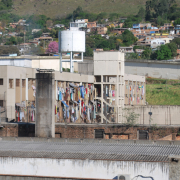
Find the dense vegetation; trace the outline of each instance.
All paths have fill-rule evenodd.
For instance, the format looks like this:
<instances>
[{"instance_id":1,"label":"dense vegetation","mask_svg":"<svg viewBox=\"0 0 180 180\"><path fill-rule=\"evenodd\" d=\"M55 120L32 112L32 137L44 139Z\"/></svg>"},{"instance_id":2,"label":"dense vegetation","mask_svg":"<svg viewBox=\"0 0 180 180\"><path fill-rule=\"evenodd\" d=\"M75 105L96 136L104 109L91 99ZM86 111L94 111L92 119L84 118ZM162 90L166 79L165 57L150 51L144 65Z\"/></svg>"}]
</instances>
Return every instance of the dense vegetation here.
<instances>
[{"instance_id":1,"label":"dense vegetation","mask_svg":"<svg viewBox=\"0 0 180 180\"><path fill-rule=\"evenodd\" d=\"M166 60L171 59L177 55L177 50L180 46L180 38L177 38L173 39L170 43L163 45L162 45L155 51L154 51L149 47L134 46L134 50L139 48L144 49L144 51L140 57L137 53L133 53L127 56L128 59L144 59L161 60Z\"/></svg>"}]
</instances>

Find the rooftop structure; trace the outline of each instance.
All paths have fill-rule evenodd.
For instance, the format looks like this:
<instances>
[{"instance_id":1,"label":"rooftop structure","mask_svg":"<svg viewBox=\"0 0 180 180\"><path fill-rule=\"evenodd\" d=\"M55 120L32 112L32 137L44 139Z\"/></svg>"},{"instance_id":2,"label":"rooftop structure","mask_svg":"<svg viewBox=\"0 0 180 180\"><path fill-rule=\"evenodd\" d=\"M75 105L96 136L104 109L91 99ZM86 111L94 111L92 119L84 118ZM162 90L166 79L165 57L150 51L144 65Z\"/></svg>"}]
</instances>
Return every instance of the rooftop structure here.
<instances>
[{"instance_id":1,"label":"rooftop structure","mask_svg":"<svg viewBox=\"0 0 180 180\"><path fill-rule=\"evenodd\" d=\"M105 160L128 161L137 161L142 162L140 161L153 162L169 162L168 157L174 155L180 155L180 145L161 145L145 144L141 144L109 143L82 143L74 141L70 142L58 142L58 139L54 142L44 142L40 139L36 142L26 141L0 141L0 157L10 157L33 158L45 158L68 159L74 159Z\"/></svg>"},{"instance_id":2,"label":"rooftop structure","mask_svg":"<svg viewBox=\"0 0 180 180\"><path fill-rule=\"evenodd\" d=\"M70 72L74 72L74 61L78 61L76 60L73 60L73 53L81 52L81 60L79 60L81 63L83 60L83 52L85 52L85 32L83 31L70 30L68 31L60 31L59 34L59 43L60 61L60 70L62 73L62 63L63 61L68 62L70 62ZM70 59L68 60L62 60L62 54L63 52L70 53Z\"/></svg>"},{"instance_id":3,"label":"rooftop structure","mask_svg":"<svg viewBox=\"0 0 180 180\"><path fill-rule=\"evenodd\" d=\"M135 144L113 143L108 142L106 143L96 143L92 142L88 143L75 142L75 139L70 142L61 142L55 138L53 142L46 142L46 139L35 139L38 141L31 141L31 139L21 140L23 141L0 141L0 175L16 177L24 177L53 178L62 178L85 179L87 178L92 179L117 179L120 177L126 177L126 180L130 180L134 178L141 177L143 178L148 177L154 180L158 179L169 180L179 177L179 164L180 146L169 145Z\"/></svg>"}]
</instances>

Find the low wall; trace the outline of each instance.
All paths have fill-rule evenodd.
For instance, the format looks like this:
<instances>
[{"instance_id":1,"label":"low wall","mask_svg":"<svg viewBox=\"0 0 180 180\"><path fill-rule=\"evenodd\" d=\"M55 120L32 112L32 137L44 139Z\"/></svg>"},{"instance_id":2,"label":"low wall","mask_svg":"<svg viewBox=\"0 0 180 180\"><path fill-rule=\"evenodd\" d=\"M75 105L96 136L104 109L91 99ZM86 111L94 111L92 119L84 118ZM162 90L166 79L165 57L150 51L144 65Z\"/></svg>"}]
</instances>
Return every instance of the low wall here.
<instances>
[{"instance_id":1,"label":"low wall","mask_svg":"<svg viewBox=\"0 0 180 180\"><path fill-rule=\"evenodd\" d=\"M149 134L147 139L152 140L168 140L170 141L175 140L179 140L179 136L176 135L179 133L179 127L168 127L148 126L135 126L133 127L120 125L116 124L112 125L64 125L56 124L55 129L56 134L56 138L67 138L88 139L95 139L95 131L98 130L104 130L103 135L104 133L103 139L120 140L138 140L139 138L139 131L145 131Z\"/></svg>"},{"instance_id":2,"label":"low wall","mask_svg":"<svg viewBox=\"0 0 180 180\"><path fill-rule=\"evenodd\" d=\"M158 140L166 141L170 141L174 142L175 141L180 143L180 138L179 134L180 132L180 128L175 126L174 127L168 126L162 127L164 126L132 126L134 127L117 124L107 124L109 125L101 124L91 124L93 125L87 124L78 124L74 125L68 124L67 125L63 124L56 124L55 127L55 135L56 139L91 139L95 140L95 131L98 130L103 130L103 139L101 140L110 140L114 141L119 140L128 141L132 140L132 144L134 140L139 140L139 131L145 131L149 134L147 139L155 141ZM0 128L0 137L33 137L34 139L35 133L35 124L26 123L20 124L12 123L5 123L7 124L2 124L2 128Z\"/></svg>"},{"instance_id":3,"label":"low wall","mask_svg":"<svg viewBox=\"0 0 180 180\"><path fill-rule=\"evenodd\" d=\"M154 124L159 125L180 125L180 120L179 116L180 112L180 106L152 106L148 105L150 106L132 106L130 107L134 109L134 112L140 115L138 119L137 124L146 125ZM151 119L150 118L149 112L152 112Z\"/></svg>"},{"instance_id":4,"label":"low wall","mask_svg":"<svg viewBox=\"0 0 180 180\"><path fill-rule=\"evenodd\" d=\"M125 72L126 74L130 74L146 76L157 78L172 79L180 79L180 62L173 62L163 61L145 60L126 60L125 63Z\"/></svg>"},{"instance_id":5,"label":"low wall","mask_svg":"<svg viewBox=\"0 0 180 180\"><path fill-rule=\"evenodd\" d=\"M1 123L0 130L0 137L34 137L35 135L35 124L25 123Z\"/></svg>"},{"instance_id":6,"label":"low wall","mask_svg":"<svg viewBox=\"0 0 180 180\"><path fill-rule=\"evenodd\" d=\"M0 137L18 137L18 124L11 124L5 123L1 123L0 132Z\"/></svg>"}]
</instances>

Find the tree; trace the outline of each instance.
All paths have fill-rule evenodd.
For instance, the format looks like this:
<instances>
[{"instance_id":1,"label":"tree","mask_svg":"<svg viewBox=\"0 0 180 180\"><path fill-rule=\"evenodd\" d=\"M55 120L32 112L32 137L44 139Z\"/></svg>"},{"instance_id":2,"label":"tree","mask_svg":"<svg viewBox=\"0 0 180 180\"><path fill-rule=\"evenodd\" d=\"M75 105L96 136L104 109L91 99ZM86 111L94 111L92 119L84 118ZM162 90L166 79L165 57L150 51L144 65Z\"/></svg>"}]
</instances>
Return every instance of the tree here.
<instances>
[{"instance_id":1,"label":"tree","mask_svg":"<svg viewBox=\"0 0 180 180\"><path fill-rule=\"evenodd\" d=\"M77 6L79 7L77 9L73 11L73 16L74 18L78 17L80 13L84 12L83 11L81 6Z\"/></svg>"},{"instance_id":2,"label":"tree","mask_svg":"<svg viewBox=\"0 0 180 180\"><path fill-rule=\"evenodd\" d=\"M126 30L122 33L122 37L123 43L125 46L129 46L136 42L137 40L137 39L133 34L131 31L127 30Z\"/></svg>"},{"instance_id":3,"label":"tree","mask_svg":"<svg viewBox=\"0 0 180 180\"><path fill-rule=\"evenodd\" d=\"M95 48L95 42L94 38L90 37L86 37L86 46L89 46L91 48Z\"/></svg>"},{"instance_id":4,"label":"tree","mask_svg":"<svg viewBox=\"0 0 180 180\"><path fill-rule=\"evenodd\" d=\"M165 45L161 45L160 50L158 50L156 51L157 55L157 59L160 60L167 60L172 58L172 54L171 49L167 48L169 47Z\"/></svg>"},{"instance_id":5,"label":"tree","mask_svg":"<svg viewBox=\"0 0 180 180\"><path fill-rule=\"evenodd\" d=\"M126 59L138 59L138 54L136 53L129 53L131 54L126 54Z\"/></svg>"},{"instance_id":6,"label":"tree","mask_svg":"<svg viewBox=\"0 0 180 180\"><path fill-rule=\"evenodd\" d=\"M123 43L122 39L116 39L116 49L119 49L119 46L123 44Z\"/></svg>"},{"instance_id":7,"label":"tree","mask_svg":"<svg viewBox=\"0 0 180 180\"><path fill-rule=\"evenodd\" d=\"M179 25L180 25L180 18L178 18L178 19L174 21L174 26Z\"/></svg>"},{"instance_id":8,"label":"tree","mask_svg":"<svg viewBox=\"0 0 180 180\"><path fill-rule=\"evenodd\" d=\"M146 1L146 16L145 18L148 22L151 18L151 1Z\"/></svg>"},{"instance_id":9,"label":"tree","mask_svg":"<svg viewBox=\"0 0 180 180\"><path fill-rule=\"evenodd\" d=\"M52 20L47 20L46 23L46 27L48 28L53 26L53 24Z\"/></svg>"},{"instance_id":10,"label":"tree","mask_svg":"<svg viewBox=\"0 0 180 180\"><path fill-rule=\"evenodd\" d=\"M145 19L145 17L146 13L144 8L142 6L139 10L138 14L136 15L142 19L143 22Z\"/></svg>"},{"instance_id":11,"label":"tree","mask_svg":"<svg viewBox=\"0 0 180 180\"><path fill-rule=\"evenodd\" d=\"M147 48L143 51L142 56L142 58L145 59L150 59L150 57L152 53L151 49Z\"/></svg>"},{"instance_id":12,"label":"tree","mask_svg":"<svg viewBox=\"0 0 180 180\"><path fill-rule=\"evenodd\" d=\"M177 48L180 48L180 38L174 38L171 42L171 43L175 43L177 46Z\"/></svg>"},{"instance_id":13,"label":"tree","mask_svg":"<svg viewBox=\"0 0 180 180\"><path fill-rule=\"evenodd\" d=\"M6 45L17 45L17 41L15 37L11 36L13 37L10 37L6 43Z\"/></svg>"},{"instance_id":14,"label":"tree","mask_svg":"<svg viewBox=\"0 0 180 180\"><path fill-rule=\"evenodd\" d=\"M126 108L122 109L125 111L125 116L124 117L126 118L127 122L126 121L127 125L132 126L134 126L136 124L137 120L138 119L140 115L135 113L133 109L131 108Z\"/></svg>"},{"instance_id":15,"label":"tree","mask_svg":"<svg viewBox=\"0 0 180 180\"><path fill-rule=\"evenodd\" d=\"M20 45L23 41L23 39L19 37L17 37L17 44L19 44Z\"/></svg>"},{"instance_id":16,"label":"tree","mask_svg":"<svg viewBox=\"0 0 180 180\"><path fill-rule=\"evenodd\" d=\"M52 42L50 42L46 51L46 53L58 53L58 43L54 41Z\"/></svg>"},{"instance_id":17,"label":"tree","mask_svg":"<svg viewBox=\"0 0 180 180\"><path fill-rule=\"evenodd\" d=\"M40 37L42 35L42 31L38 31L38 32L33 33L33 37L36 38Z\"/></svg>"},{"instance_id":18,"label":"tree","mask_svg":"<svg viewBox=\"0 0 180 180\"><path fill-rule=\"evenodd\" d=\"M20 55L20 53L17 47L15 46L0 46L0 54L15 54Z\"/></svg>"},{"instance_id":19,"label":"tree","mask_svg":"<svg viewBox=\"0 0 180 180\"><path fill-rule=\"evenodd\" d=\"M101 20L107 17L107 13L105 12L101 12L103 13L99 13L97 17L98 20Z\"/></svg>"},{"instance_id":20,"label":"tree","mask_svg":"<svg viewBox=\"0 0 180 180\"><path fill-rule=\"evenodd\" d=\"M44 54L44 49L42 47L41 48L39 44L37 47L33 44L32 43L31 48L29 54L36 55L40 54Z\"/></svg>"},{"instance_id":21,"label":"tree","mask_svg":"<svg viewBox=\"0 0 180 180\"><path fill-rule=\"evenodd\" d=\"M177 55L177 47L176 43L172 42L167 44L166 44L171 51L172 53L172 57L178 56Z\"/></svg>"},{"instance_id":22,"label":"tree","mask_svg":"<svg viewBox=\"0 0 180 180\"><path fill-rule=\"evenodd\" d=\"M142 20L142 18L138 16L129 16L125 21L123 27L126 28L132 28L133 24L137 24L141 22Z\"/></svg>"},{"instance_id":23,"label":"tree","mask_svg":"<svg viewBox=\"0 0 180 180\"><path fill-rule=\"evenodd\" d=\"M156 20L157 25L162 26L164 25L165 21L161 16L158 16Z\"/></svg>"},{"instance_id":24,"label":"tree","mask_svg":"<svg viewBox=\"0 0 180 180\"><path fill-rule=\"evenodd\" d=\"M92 47L91 49L88 45L86 48L86 53L85 51L84 56L90 56L88 57L93 56L93 52Z\"/></svg>"},{"instance_id":25,"label":"tree","mask_svg":"<svg viewBox=\"0 0 180 180\"><path fill-rule=\"evenodd\" d=\"M13 4L12 0L1 0L1 1L7 8L11 8Z\"/></svg>"},{"instance_id":26,"label":"tree","mask_svg":"<svg viewBox=\"0 0 180 180\"><path fill-rule=\"evenodd\" d=\"M170 7L175 3L175 0L148 0L150 1L146 1L146 20L150 20L151 16L151 11L153 12L153 16L156 17L161 16L161 17L168 13L170 11Z\"/></svg>"}]
</instances>

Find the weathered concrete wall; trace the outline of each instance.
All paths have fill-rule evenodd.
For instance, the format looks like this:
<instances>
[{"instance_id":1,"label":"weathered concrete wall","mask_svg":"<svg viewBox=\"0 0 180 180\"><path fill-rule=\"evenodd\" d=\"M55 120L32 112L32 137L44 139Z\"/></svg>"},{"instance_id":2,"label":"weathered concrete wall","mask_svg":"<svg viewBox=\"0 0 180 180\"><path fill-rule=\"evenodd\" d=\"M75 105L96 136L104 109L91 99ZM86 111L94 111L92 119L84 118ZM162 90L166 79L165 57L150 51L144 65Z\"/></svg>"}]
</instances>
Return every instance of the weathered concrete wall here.
<instances>
[{"instance_id":1,"label":"weathered concrete wall","mask_svg":"<svg viewBox=\"0 0 180 180\"><path fill-rule=\"evenodd\" d=\"M56 71L60 71L59 68L60 68L60 64L58 63L60 63L59 58L58 56L35 56L33 57L33 56L31 57L32 61L32 68L47 69L54 69ZM70 62L62 62L62 67L65 68L70 68ZM78 71L78 63L76 62L74 62L74 71ZM70 59L70 57L69 56L65 56L65 57L62 58L64 59Z\"/></svg>"},{"instance_id":2,"label":"weathered concrete wall","mask_svg":"<svg viewBox=\"0 0 180 180\"><path fill-rule=\"evenodd\" d=\"M152 106L148 105L150 106L138 106L130 107L134 109L134 112L140 115L138 119L137 124L146 125L150 124L163 125L179 125L180 123L179 115L180 113L180 106ZM150 110L152 113L151 119L150 121L150 116L149 114ZM125 118L124 121L125 123Z\"/></svg>"},{"instance_id":3,"label":"weathered concrete wall","mask_svg":"<svg viewBox=\"0 0 180 180\"><path fill-rule=\"evenodd\" d=\"M30 59L18 57L4 57L2 58L1 56L0 61L0 67L1 65L5 66L3 65L14 66L27 67L31 68L32 66L32 60Z\"/></svg>"},{"instance_id":4,"label":"weathered concrete wall","mask_svg":"<svg viewBox=\"0 0 180 180\"><path fill-rule=\"evenodd\" d=\"M36 76L36 121L35 132L35 136L40 137L55 137L55 131L54 105L54 73L37 73Z\"/></svg>"},{"instance_id":5,"label":"weathered concrete wall","mask_svg":"<svg viewBox=\"0 0 180 180\"><path fill-rule=\"evenodd\" d=\"M169 180L179 180L180 178L180 156L173 156L173 155L170 157L169 158L170 165L168 166L170 166L169 169ZM175 161L172 160L175 159Z\"/></svg>"},{"instance_id":6,"label":"weathered concrete wall","mask_svg":"<svg viewBox=\"0 0 180 180\"><path fill-rule=\"evenodd\" d=\"M129 174L131 179L138 175L149 176L153 177L156 180L169 180L169 163L157 162L149 162L117 161L113 161L91 160L79 160L63 159L29 158L20 158L4 157L0 157L0 175L6 175L25 176L23 175L29 176L46 177L73 178L104 179L112 179L121 174Z\"/></svg>"},{"instance_id":7,"label":"weathered concrete wall","mask_svg":"<svg viewBox=\"0 0 180 180\"><path fill-rule=\"evenodd\" d=\"M89 62L79 62L78 65L78 72L82 74L93 75L94 73L94 64L92 60Z\"/></svg>"},{"instance_id":8,"label":"weathered concrete wall","mask_svg":"<svg viewBox=\"0 0 180 180\"><path fill-rule=\"evenodd\" d=\"M125 63L125 73L127 74L142 75L156 78L173 79L180 79L180 63L178 62L157 61L147 60L126 60Z\"/></svg>"},{"instance_id":9,"label":"weathered concrete wall","mask_svg":"<svg viewBox=\"0 0 180 180\"><path fill-rule=\"evenodd\" d=\"M0 176L0 179L3 180L73 180L75 179L70 179L68 178L69 179L63 178L48 178L34 177L30 177L22 176L24 177L20 176L8 176L4 175L6 176Z\"/></svg>"}]
</instances>

